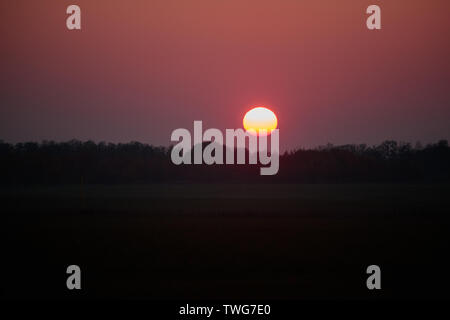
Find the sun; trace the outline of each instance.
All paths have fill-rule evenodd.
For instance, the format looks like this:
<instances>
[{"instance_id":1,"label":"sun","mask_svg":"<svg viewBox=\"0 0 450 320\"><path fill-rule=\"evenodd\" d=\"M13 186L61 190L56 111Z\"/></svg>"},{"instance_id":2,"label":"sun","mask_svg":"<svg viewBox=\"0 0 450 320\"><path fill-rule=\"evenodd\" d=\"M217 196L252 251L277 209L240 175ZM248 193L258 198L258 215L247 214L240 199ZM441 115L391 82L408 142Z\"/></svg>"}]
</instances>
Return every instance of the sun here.
<instances>
[{"instance_id":1,"label":"sun","mask_svg":"<svg viewBox=\"0 0 450 320\"><path fill-rule=\"evenodd\" d=\"M243 119L243 125L246 130L251 133L256 134L262 135L264 133L259 130L264 130L270 135L271 131L277 128L278 121L276 116L274 112L269 109L265 107L255 107L248 111L245 115Z\"/></svg>"}]
</instances>

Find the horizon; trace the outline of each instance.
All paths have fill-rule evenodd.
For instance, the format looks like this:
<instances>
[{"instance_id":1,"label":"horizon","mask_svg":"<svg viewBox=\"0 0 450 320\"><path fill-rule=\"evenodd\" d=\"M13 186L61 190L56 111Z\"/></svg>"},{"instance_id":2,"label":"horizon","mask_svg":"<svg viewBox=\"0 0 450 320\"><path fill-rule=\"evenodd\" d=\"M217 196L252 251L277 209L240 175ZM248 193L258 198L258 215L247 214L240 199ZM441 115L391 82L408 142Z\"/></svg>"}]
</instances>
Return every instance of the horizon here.
<instances>
[{"instance_id":1,"label":"horizon","mask_svg":"<svg viewBox=\"0 0 450 320\"><path fill-rule=\"evenodd\" d=\"M413 149L422 148L429 146L436 145L443 141L449 141L448 139L442 138L434 141L425 142L420 140L414 141L404 141L392 139L386 139L374 144L362 143L350 143L336 144L329 142L324 144L312 146L300 146L287 150L280 150L280 155L286 152L294 152L298 150L312 150L329 147L364 146L370 148L379 146L386 142L394 142L400 145L410 145ZM35 140L11 142L0 138L0 143L12 145L31 143L41 144L52 143L56 143L60 144L65 143L76 142L85 143L92 142L98 145L103 143L107 145L110 144L118 145L123 144L129 144L138 143L146 146L169 149L176 145L176 142L166 145L158 145L136 140L114 142L112 141L97 141L92 139L80 140L75 138L67 140L48 140L46 139L38 141ZM201 143L203 145L207 143L212 143L215 141L205 141ZM224 142L222 145L225 146Z\"/></svg>"}]
</instances>

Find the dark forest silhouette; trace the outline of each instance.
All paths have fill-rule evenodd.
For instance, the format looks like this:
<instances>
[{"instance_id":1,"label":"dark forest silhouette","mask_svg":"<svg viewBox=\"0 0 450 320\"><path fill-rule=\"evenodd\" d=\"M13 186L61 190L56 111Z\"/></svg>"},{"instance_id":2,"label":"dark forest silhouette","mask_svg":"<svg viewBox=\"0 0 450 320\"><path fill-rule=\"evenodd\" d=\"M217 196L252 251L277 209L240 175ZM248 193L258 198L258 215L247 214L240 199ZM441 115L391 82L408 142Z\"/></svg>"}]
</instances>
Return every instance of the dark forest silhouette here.
<instances>
[{"instance_id":1,"label":"dark forest silhouette","mask_svg":"<svg viewBox=\"0 0 450 320\"><path fill-rule=\"evenodd\" d=\"M60 143L45 141L39 144L34 142L11 144L0 141L0 185L27 184L80 184L158 183L171 182L259 182L326 183L371 182L450 182L450 149L446 140L423 147L419 144L413 148L409 143L398 143L394 141L386 141L379 145L373 146L362 145L324 146L313 149L300 149L282 154L280 158L280 170L276 176L259 176L260 165L174 165L170 160L171 148L157 147L137 142L122 144L84 142L74 140Z\"/></svg>"}]
</instances>

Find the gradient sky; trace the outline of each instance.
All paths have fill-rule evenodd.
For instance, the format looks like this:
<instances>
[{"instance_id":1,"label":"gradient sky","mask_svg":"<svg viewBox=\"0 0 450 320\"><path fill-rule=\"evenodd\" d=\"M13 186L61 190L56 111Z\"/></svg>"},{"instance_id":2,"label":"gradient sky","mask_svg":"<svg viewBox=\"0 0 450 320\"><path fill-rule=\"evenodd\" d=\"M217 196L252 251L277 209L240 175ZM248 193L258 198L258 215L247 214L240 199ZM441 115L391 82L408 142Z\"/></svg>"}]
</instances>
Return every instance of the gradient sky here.
<instances>
[{"instance_id":1,"label":"gradient sky","mask_svg":"<svg viewBox=\"0 0 450 320\"><path fill-rule=\"evenodd\" d=\"M222 129L242 127L242 118L252 105L269 106L278 115L282 150L326 144L366 143L373 144L388 139L425 143L450 138L450 1L446 0L339 0L178 0L128 0L56 0L11 0L0 2L0 83L0 139L10 142L51 140L62 141L73 139L115 142L139 141L159 145L169 145L172 130L182 127L192 129L194 120L203 120L204 126ZM379 4L382 10L382 31L370 31L365 27L366 9L371 4ZM66 7L77 3L82 9L82 31L66 30Z\"/></svg>"}]
</instances>

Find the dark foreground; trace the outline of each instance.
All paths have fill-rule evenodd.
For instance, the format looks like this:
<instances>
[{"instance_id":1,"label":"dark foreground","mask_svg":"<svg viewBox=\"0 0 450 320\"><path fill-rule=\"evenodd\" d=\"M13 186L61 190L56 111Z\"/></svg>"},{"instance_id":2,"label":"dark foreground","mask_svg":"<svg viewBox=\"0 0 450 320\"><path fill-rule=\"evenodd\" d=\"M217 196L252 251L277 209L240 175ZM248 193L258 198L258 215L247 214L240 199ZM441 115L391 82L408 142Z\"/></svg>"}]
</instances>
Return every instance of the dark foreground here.
<instances>
[{"instance_id":1,"label":"dark foreground","mask_svg":"<svg viewBox=\"0 0 450 320\"><path fill-rule=\"evenodd\" d=\"M2 296L8 298L66 298L75 297L98 298L199 299L291 299L402 298L449 298L449 241L450 185L177 185L143 186L83 186L4 188L0 190L2 213L2 234L6 235L2 256ZM80 265L82 272L82 290L77 292L66 290L66 267L72 264ZM369 291L366 287L366 267L372 264L380 265L382 291Z\"/></svg>"}]
</instances>

